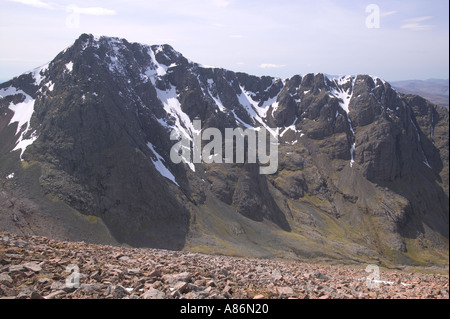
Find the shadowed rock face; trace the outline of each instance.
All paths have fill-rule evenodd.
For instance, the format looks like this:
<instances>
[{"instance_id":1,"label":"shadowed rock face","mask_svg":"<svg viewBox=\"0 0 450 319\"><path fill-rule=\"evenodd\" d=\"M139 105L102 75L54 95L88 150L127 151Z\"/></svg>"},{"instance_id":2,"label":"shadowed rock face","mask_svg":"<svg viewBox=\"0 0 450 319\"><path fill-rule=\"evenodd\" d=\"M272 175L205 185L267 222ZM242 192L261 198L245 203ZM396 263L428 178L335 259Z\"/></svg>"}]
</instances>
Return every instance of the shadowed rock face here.
<instances>
[{"instance_id":1,"label":"shadowed rock face","mask_svg":"<svg viewBox=\"0 0 450 319\"><path fill-rule=\"evenodd\" d=\"M297 75L285 80L269 77L258 77L216 68L206 68L190 61L168 45L148 46L108 37L97 38L84 34L71 47L62 52L49 64L0 85L0 174L4 198L23 198L24 213L15 214L17 222L10 222L13 209L10 204L1 204L2 227L10 230L98 242L117 242L137 246L191 250L243 255L293 257L298 256L366 260L377 256L389 262L402 263L448 262L448 180L448 111L417 96L400 95L381 79L365 75L329 78L322 74ZM278 130L279 167L274 175L259 175L259 164L174 164L170 159L170 149L178 141L169 139L173 130L179 138L193 139L193 119L201 119L202 129L217 127L223 134L226 128L268 127ZM91 216L90 231L86 231L86 219L82 216ZM430 249L439 251L439 257L429 258Z\"/></svg>"}]
</instances>

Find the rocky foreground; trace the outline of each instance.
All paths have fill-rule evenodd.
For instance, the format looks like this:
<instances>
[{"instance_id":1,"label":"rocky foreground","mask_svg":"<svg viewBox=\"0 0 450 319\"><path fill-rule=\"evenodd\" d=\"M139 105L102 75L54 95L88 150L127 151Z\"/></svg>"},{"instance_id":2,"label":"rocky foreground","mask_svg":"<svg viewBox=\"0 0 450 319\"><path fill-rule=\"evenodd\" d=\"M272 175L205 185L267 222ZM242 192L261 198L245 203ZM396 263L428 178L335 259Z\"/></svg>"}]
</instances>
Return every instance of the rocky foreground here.
<instances>
[{"instance_id":1,"label":"rocky foreground","mask_svg":"<svg viewBox=\"0 0 450 319\"><path fill-rule=\"evenodd\" d=\"M370 273L365 271L365 265L359 269L355 267L309 264L297 262L240 258L151 249L141 249L95 245L83 243L59 241L42 237L25 237L7 233L0 233L0 298L65 299L95 298L108 299L217 299L230 298L253 299L279 298L321 299L346 298L449 298L449 275L416 273L381 269L379 279L367 282L367 278L376 279L374 272Z\"/></svg>"}]
</instances>

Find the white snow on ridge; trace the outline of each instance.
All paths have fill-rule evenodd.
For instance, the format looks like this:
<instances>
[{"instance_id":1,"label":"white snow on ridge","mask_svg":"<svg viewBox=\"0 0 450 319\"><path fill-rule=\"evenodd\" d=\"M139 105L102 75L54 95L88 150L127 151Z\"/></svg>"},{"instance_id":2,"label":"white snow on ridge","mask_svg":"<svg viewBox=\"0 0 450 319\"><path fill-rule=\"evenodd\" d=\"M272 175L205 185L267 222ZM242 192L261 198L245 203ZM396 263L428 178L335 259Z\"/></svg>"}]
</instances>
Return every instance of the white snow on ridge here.
<instances>
[{"instance_id":1,"label":"white snow on ridge","mask_svg":"<svg viewBox=\"0 0 450 319\"><path fill-rule=\"evenodd\" d=\"M149 50L152 61L152 64L155 66L156 70L156 74L159 76L164 76L167 72L168 67L164 65L159 63L156 59L155 52L150 48ZM156 53L158 53L158 50L162 50L162 47L159 47ZM153 75L154 77L154 72Z\"/></svg>"},{"instance_id":2,"label":"white snow on ridge","mask_svg":"<svg viewBox=\"0 0 450 319\"><path fill-rule=\"evenodd\" d=\"M386 81L381 78L377 76L369 75L374 81L376 84L377 80L380 80L384 86L385 84L386 86Z\"/></svg>"},{"instance_id":3,"label":"white snow on ridge","mask_svg":"<svg viewBox=\"0 0 450 319\"><path fill-rule=\"evenodd\" d=\"M23 102L17 104L11 103L9 107L9 109L13 111L14 113L10 123L18 122L18 126L16 132L17 135L20 131L23 125L27 124L27 128L28 130L28 125L32 115L34 111L34 104L35 100L33 100L30 96L26 95L25 94L26 98Z\"/></svg>"},{"instance_id":4,"label":"white snow on ridge","mask_svg":"<svg viewBox=\"0 0 450 319\"><path fill-rule=\"evenodd\" d=\"M49 82L44 85L44 86L48 88L48 91L51 91L49 92L53 91L55 83L54 83L51 81L49 81Z\"/></svg>"},{"instance_id":5,"label":"white snow on ridge","mask_svg":"<svg viewBox=\"0 0 450 319\"><path fill-rule=\"evenodd\" d=\"M165 91L155 88L157 93L158 99L163 103L164 109L168 115L172 116L175 120L175 125L171 128L178 130L179 134L186 138L192 140L192 137L195 131L193 124L189 117L181 108L181 104L178 99L176 88L172 87L170 89ZM171 127L167 123L166 124L167 127Z\"/></svg>"},{"instance_id":6,"label":"white snow on ridge","mask_svg":"<svg viewBox=\"0 0 450 319\"><path fill-rule=\"evenodd\" d=\"M205 69L215 69L218 67L208 65L198 64L200 63L195 63L197 66Z\"/></svg>"},{"instance_id":7,"label":"white snow on ridge","mask_svg":"<svg viewBox=\"0 0 450 319\"><path fill-rule=\"evenodd\" d=\"M354 83L355 79L351 76L344 76L340 77L331 79L337 84L338 88L339 89L331 89L330 92L330 96L340 99L339 103L342 109L348 114L349 112L349 104L353 95L354 87ZM345 91L340 87L347 83L351 80L351 88L350 88Z\"/></svg>"},{"instance_id":8,"label":"white snow on ridge","mask_svg":"<svg viewBox=\"0 0 450 319\"><path fill-rule=\"evenodd\" d=\"M0 97L3 98L7 97L7 96L19 94L24 94L23 91L19 90L16 88L12 86L6 88L0 89Z\"/></svg>"},{"instance_id":9,"label":"white snow on ridge","mask_svg":"<svg viewBox=\"0 0 450 319\"><path fill-rule=\"evenodd\" d=\"M175 130L180 138L192 140L195 133L199 133L194 127L192 122L187 114L181 109L181 105L178 99L176 88L172 87L170 89L165 91L155 88L157 93L158 99L162 102L167 115L172 117L175 121L175 125L170 125L163 119L158 119L158 122L165 127L170 131ZM193 163L189 162L184 162L189 166L191 170L195 172L195 167Z\"/></svg>"},{"instance_id":10,"label":"white snow on ridge","mask_svg":"<svg viewBox=\"0 0 450 319\"><path fill-rule=\"evenodd\" d=\"M432 169L431 165L430 165L424 150L422 144L419 131L417 127L414 123L412 119L410 119L410 121L417 133L417 138L422 154L424 158L424 159L423 163L428 167L431 169Z\"/></svg>"},{"instance_id":11,"label":"white snow on ridge","mask_svg":"<svg viewBox=\"0 0 450 319\"><path fill-rule=\"evenodd\" d=\"M35 84L39 86L42 81L42 80L46 77L42 75L41 72L45 72L48 68L49 67L49 63L48 63L34 69L30 72L32 76L35 81Z\"/></svg>"},{"instance_id":12,"label":"white snow on ridge","mask_svg":"<svg viewBox=\"0 0 450 319\"><path fill-rule=\"evenodd\" d=\"M163 52L163 47L160 45L159 45L155 52L155 54L157 54L161 52Z\"/></svg>"},{"instance_id":13,"label":"white snow on ridge","mask_svg":"<svg viewBox=\"0 0 450 319\"><path fill-rule=\"evenodd\" d=\"M353 94L349 94L347 90L345 93L342 89L341 91L336 90L332 90L331 93L332 96L337 98L340 100L339 103L342 109L347 113L349 113L349 105L352 95Z\"/></svg>"},{"instance_id":14,"label":"white snow on ridge","mask_svg":"<svg viewBox=\"0 0 450 319\"><path fill-rule=\"evenodd\" d=\"M274 113L275 113L279 106L279 104L280 103L277 102L273 103L272 108L272 114L271 112L272 117L274 117Z\"/></svg>"},{"instance_id":15,"label":"white snow on ridge","mask_svg":"<svg viewBox=\"0 0 450 319\"><path fill-rule=\"evenodd\" d=\"M10 123L18 122L18 126L16 132L17 135L20 131L20 128L25 124L29 122L34 111L34 99L23 91L11 86L5 89L0 89L0 97L4 98L8 96L14 95L21 94L25 96L25 100L21 103L15 104L11 102L8 108L14 112L14 114Z\"/></svg>"},{"instance_id":16,"label":"white snow on ridge","mask_svg":"<svg viewBox=\"0 0 450 319\"><path fill-rule=\"evenodd\" d=\"M156 59L155 52L148 46L146 46L147 49L151 59L150 61L150 65L145 68L142 72L141 75L141 79L145 81L146 81L150 80L153 85L155 86L156 81L156 77L162 76L166 75L168 69L177 65L173 63L169 66L163 65L165 64L160 64ZM159 47L156 51L157 54L161 49L163 48Z\"/></svg>"},{"instance_id":17,"label":"white snow on ridge","mask_svg":"<svg viewBox=\"0 0 450 319\"><path fill-rule=\"evenodd\" d=\"M341 107L347 114L347 118L350 130L355 140L355 132L350 118L348 114L349 112L349 105L353 95L356 78L349 76L343 76L336 78L331 78L338 87L337 89L331 89L329 95L340 100L339 103ZM354 158L356 147L355 141L350 147L350 152L351 158L350 163L350 167L353 167L354 162L355 162ZM347 82L351 82L351 87L344 91L342 87L344 85L349 83ZM339 112L337 110L335 115L336 119L339 115Z\"/></svg>"},{"instance_id":18,"label":"white snow on ridge","mask_svg":"<svg viewBox=\"0 0 450 319\"><path fill-rule=\"evenodd\" d=\"M268 110L272 104L276 103L278 96L278 95L264 102L263 102L262 106L257 105L260 104L252 99L251 94L253 92L246 91L241 85L240 88L242 92L238 97L239 103L245 107L251 117L256 119L256 115L258 115L262 120L262 118L266 118Z\"/></svg>"},{"instance_id":19,"label":"white snow on ridge","mask_svg":"<svg viewBox=\"0 0 450 319\"><path fill-rule=\"evenodd\" d=\"M217 93L217 97L212 94L211 90L214 83L215 82L211 79L208 79L207 82L207 91L208 95L212 98L217 106L221 112L226 112L226 108L223 104L218 94ZM201 85L202 92L203 90L204 95L206 95L206 93ZM201 82L198 76L197 75L200 84Z\"/></svg>"},{"instance_id":20,"label":"white snow on ridge","mask_svg":"<svg viewBox=\"0 0 450 319\"><path fill-rule=\"evenodd\" d=\"M335 82L339 85L341 86L353 80L353 77L349 75L344 75L346 76L335 77L330 79L330 80Z\"/></svg>"},{"instance_id":21,"label":"white snow on ridge","mask_svg":"<svg viewBox=\"0 0 450 319\"><path fill-rule=\"evenodd\" d=\"M72 72L73 68L73 63L72 61L66 64L65 65L65 66L68 71L68 72Z\"/></svg>"},{"instance_id":22,"label":"white snow on ridge","mask_svg":"<svg viewBox=\"0 0 450 319\"><path fill-rule=\"evenodd\" d=\"M12 151L14 151L20 149L21 151L20 157L22 160L22 156L28 146L32 145L34 142L38 137L36 134L36 131L34 131L29 139L24 139L23 137L27 131L25 131L21 136L19 141L15 147Z\"/></svg>"},{"instance_id":23,"label":"white snow on ridge","mask_svg":"<svg viewBox=\"0 0 450 319\"><path fill-rule=\"evenodd\" d=\"M240 87L242 93L237 96L239 103L245 108L247 112L253 120L258 122L274 136L278 136L278 133L271 129L263 120L263 118L266 118L268 110L270 109L270 105L276 102L278 95L275 97L267 101L260 107L257 102L253 100L248 92L241 86ZM234 114L236 118L236 114L234 113Z\"/></svg>"},{"instance_id":24,"label":"white snow on ridge","mask_svg":"<svg viewBox=\"0 0 450 319\"><path fill-rule=\"evenodd\" d=\"M350 148L351 159L350 163L350 167L353 167L354 162L354 156L356 148L356 142L354 142ZM356 140L354 128L353 128L351 120L349 116L347 116L350 130L352 134L354 139Z\"/></svg>"},{"instance_id":25,"label":"white snow on ridge","mask_svg":"<svg viewBox=\"0 0 450 319\"><path fill-rule=\"evenodd\" d=\"M296 126L297 120L298 122L298 117L296 117L292 125L289 126L284 128L283 132L278 136L283 137L284 134L289 130L291 130L295 132L296 133L301 133L301 130L297 130L295 124Z\"/></svg>"},{"instance_id":26,"label":"white snow on ridge","mask_svg":"<svg viewBox=\"0 0 450 319\"><path fill-rule=\"evenodd\" d=\"M353 165L355 161L354 162L354 157L356 145L356 143L353 143L350 150L351 156L350 167L353 167Z\"/></svg>"},{"instance_id":27,"label":"white snow on ridge","mask_svg":"<svg viewBox=\"0 0 450 319\"><path fill-rule=\"evenodd\" d=\"M249 129L247 128L253 129L254 127L246 123L236 114L234 110L231 111L236 121L247 129Z\"/></svg>"},{"instance_id":28,"label":"white snow on ridge","mask_svg":"<svg viewBox=\"0 0 450 319\"><path fill-rule=\"evenodd\" d=\"M179 186L179 185L176 181L174 176L170 171L164 164L164 160L162 156L158 153L156 152L154 146L149 142L148 141L147 145L154 154L155 155L157 159L155 160L152 159L152 161L155 166L155 167L162 176L168 179L174 183L175 185Z\"/></svg>"},{"instance_id":29,"label":"white snow on ridge","mask_svg":"<svg viewBox=\"0 0 450 319\"><path fill-rule=\"evenodd\" d=\"M0 97L4 98L4 97L12 95L21 94L25 96L25 101L15 104L11 102L8 109L13 110L14 114L10 122L11 123L17 122L18 124L16 131L16 135L20 133L22 127L25 125L27 126L20 136L18 141L15 147L12 151L16 150L21 149L20 159L27 147L33 143L37 138L36 132L32 133L30 138L26 139L24 137L29 131L30 127L29 123L34 112L34 106L35 100L30 96L21 90L11 86L5 89L0 89Z\"/></svg>"},{"instance_id":30,"label":"white snow on ridge","mask_svg":"<svg viewBox=\"0 0 450 319\"><path fill-rule=\"evenodd\" d=\"M209 90L210 95L215 102L221 112L225 112L226 110L225 106L223 105L222 101L221 101L219 96L215 97L212 95L210 91Z\"/></svg>"}]
</instances>

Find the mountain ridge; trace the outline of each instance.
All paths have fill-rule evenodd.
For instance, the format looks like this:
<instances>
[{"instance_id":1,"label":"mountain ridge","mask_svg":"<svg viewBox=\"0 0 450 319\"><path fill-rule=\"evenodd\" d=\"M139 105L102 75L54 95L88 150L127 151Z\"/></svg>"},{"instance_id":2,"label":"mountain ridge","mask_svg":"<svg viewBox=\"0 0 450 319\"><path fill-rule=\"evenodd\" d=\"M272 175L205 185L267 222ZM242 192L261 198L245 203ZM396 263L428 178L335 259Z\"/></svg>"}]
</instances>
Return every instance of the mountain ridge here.
<instances>
[{"instance_id":1,"label":"mountain ridge","mask_svg":"<svg viewBox=\"0 0 450 319\"><path fill-rule=\"evenodd\" d=\"M0 133L1 175L5 197L13 198L25 207L16 212L16 223L6 208L2 212L3 219L8 221L9 228L24 231L23 223L47 210L58 217L58 236L93 238L85 229L97 227L95 241L117 242L132 245L242 255L369 260L400 263L444 262L448 245L448 153L448 112L416 96L404 96L394 91L388 83L376 77L360 75L329 78L320 73L293 76L289 79L258 77L217 68L206 68L185 58L168 45L151 46L130 43L124 39L83 35L48 64L0 85L1 107ZM201 119L203 128L258 127L277 128L279 141L279 169L275 175L260 176L254 164L173 164L168 155L174 142L169 139L170 130L192 141L192 119ZM18 118L17 109L33 100L33 110ZM31 197L30 203L20 203L17 190ZM43 199L31 215L29 206L35 205L36 198ZM57 213L56 206L65 208ZM43 231L31 228L31 233Z\"/></svg>"}]
</instances>

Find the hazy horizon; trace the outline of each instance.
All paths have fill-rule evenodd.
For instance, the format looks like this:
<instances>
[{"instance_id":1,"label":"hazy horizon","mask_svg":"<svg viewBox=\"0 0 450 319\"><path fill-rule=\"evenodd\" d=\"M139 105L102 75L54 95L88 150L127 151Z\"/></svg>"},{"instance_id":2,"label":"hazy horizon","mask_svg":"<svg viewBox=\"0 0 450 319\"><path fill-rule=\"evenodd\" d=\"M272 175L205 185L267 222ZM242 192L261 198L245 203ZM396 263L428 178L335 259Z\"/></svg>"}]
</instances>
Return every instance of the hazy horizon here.
<instances>
[{"instance_id":1,"label":"hazy horizon","mask_svg":"<svg viewBox=\"0 0 450 319\"><path fill-rule=\"evenodd\" d=\"M427 2L418 0L410 1L383 1L370 2L339 0L334 1L320 0L314 2L281 0L275 3L267 0L216 0L168 1L156 0L149 2L135 0L124 3L117 1L61 1L57 4L44 0L0 0L0 8L3 14L0 24L0 38L4 44L0 49L0 83L49 62L61 51L72 44L83 33L120 37L132 42L147 44L169 44L186 57L195 62L259 76L264 75L287 78L297 74L318 73L341 75L371 74L392 82L406 80L449 79L449 2L442 0Z\"/></svg>"}]
</instances>

